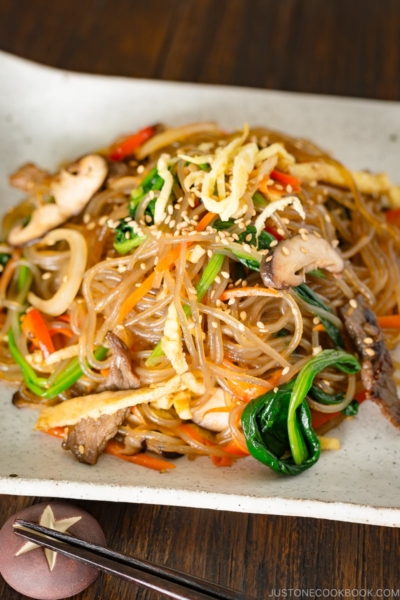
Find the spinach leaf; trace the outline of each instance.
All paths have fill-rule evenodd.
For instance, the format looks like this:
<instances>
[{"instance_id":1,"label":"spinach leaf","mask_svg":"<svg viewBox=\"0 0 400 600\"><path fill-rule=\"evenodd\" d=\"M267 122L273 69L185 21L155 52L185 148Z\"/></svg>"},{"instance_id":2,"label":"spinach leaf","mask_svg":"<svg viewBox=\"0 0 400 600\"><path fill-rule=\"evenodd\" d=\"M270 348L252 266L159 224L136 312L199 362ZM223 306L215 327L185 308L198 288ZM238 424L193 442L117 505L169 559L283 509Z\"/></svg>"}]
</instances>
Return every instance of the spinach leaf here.
<instances>
[{"instance_id":1,"label":"spinach leaf","mask_svg":"<svg viewBox=\"0 0 400 600\"><path fill-rule=\"evenodd\" d=\"M338 404L343 401L345 395L344 391L337 394L330 394L326 393L316 386L312 385L309 392L309 396L314 400L324 405L331 405Z\"/></svg>"},{"instance_id":2,"label":"spinach leaf","mask_svg":"<svg viewBox=\"0 0 400 600\"><path fill-rule=\"evenodd\" d=\"M0 265L4 268L10 259L11 257L11 255L6 253L0 253Z\"/></svg>"},{"instance_id":3,"label":"spinach leaf","mask_svg":"<svg viewBox=\"0 0 400 600\"><path fill-rule=\"evenodd\" d=\"M310 287L305 284L301 284L298 286L291 289L305 302L310 305L310 312L313 312L311 307L315 306L323 309L331 313L332 313L331 309L324 304L320 298ZM327 333L337 348L344 348L344 344L343 339L339 330L335 325L323 317L319 317Z\"/></svg>"},{"instance_id":4,"label":"spinach leaf","mask_svg":"<svg viewBox=\"0 0 400 600\"><path fill-rule=\"evenodd\" d=\"M115 249L119 254L124 255L134 248L139 246L140 244L144 242L147 236L144 235L140 235L134 231L134 229L130 223L123 220L116 229L116 233L113 245Z\"/></svg>"},{"instance_id":5,"label":"spinach leaf","mask_svg":"<svg viewBox=\"0 0 400 600\"><path fill-rule=\"evenodd\" d=\"M248 449L252 456L278 473L296 475L311 467L320 458L320 442L311 425L311 416L305 398L311 387L315 376L326 367L333 366L346 373L357 373L360 369L360 365L354 356L339 350L326 350L309 360L301 370L296 378L280 386L276 392L271 391L251 401L244 409L241 421Z\"/></svg>"},{"instance_id":6,"label":"spinach leaf","mask_svg":"<svg viewBox=\"0 0 400 600\"><path fill-rule=\"evenodd\" d=\"M352 400L348 406L340 412L345 415L348 416L354 416L358 414L359 406L359 402L356 400Z\"/></svg>"},{"instance_id":7,"label":"spinach leaf","mask_svg":"<svg viewBox=\"0 0 400 600\"><path fill-rule=\"evenodd\" d=\"M296 418L309 455L300 466L296 464L291 456L283 458L290 447L287 423L288 412L295 379L281 386L276 393L271 391L253 400L248 404L243 412L241 421L248 449L252 456L270 468L277 473L289 475L297 475L309 468L320 458L320 443L318 437L312 429L310 411L306 402L301 403L296 412Z\"/></svg>"}]
</instances>

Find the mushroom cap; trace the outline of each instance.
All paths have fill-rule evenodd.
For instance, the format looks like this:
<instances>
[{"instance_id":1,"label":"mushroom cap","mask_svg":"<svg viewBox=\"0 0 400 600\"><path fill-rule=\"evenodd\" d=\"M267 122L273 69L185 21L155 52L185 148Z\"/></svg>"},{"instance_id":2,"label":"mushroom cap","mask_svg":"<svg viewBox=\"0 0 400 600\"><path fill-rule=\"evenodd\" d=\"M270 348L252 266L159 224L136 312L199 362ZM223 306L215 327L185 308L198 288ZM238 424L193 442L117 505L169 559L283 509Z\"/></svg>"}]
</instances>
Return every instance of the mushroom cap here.
<instances>
[{"instance_id":1,"label":"mushroom cap","mask_svg":"<svg viewBox=\"0 0 400 600\"><path fill-rule=\"evenodd\" d=\"M304 276L297 273L303 269L307 272L318 268L322 268L334 273L338 273L342 271L344 267L344 262L342 258L339 254L331 245L328 241L310 234L305 240L301 235L297 235L287 240L281 240L276 247L272 255L263 255L260 267L260 273L264 283L268 287L276 289L286 289L297 286L304 282Z\"/></svg>"}]
</instances>

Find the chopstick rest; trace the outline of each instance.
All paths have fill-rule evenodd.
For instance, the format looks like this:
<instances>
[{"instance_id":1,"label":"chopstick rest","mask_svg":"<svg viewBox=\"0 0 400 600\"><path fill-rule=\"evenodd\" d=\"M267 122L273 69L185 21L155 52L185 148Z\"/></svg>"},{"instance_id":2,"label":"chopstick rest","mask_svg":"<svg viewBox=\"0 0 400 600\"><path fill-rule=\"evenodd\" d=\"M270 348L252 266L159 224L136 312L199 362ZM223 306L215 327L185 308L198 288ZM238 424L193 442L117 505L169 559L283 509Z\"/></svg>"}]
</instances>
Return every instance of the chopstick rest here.
<instances>
[{"instance_id":1,"label":"chopstick rest","mask_svg":"<svg viewBox=\"0 0 400 600\"><path fill-rule=\"evenodd\" d=\"M101 571L52 551L45 549L14 535L14 525L17 518L40 524L56 531L64 532L93 543L101 545L106 545L104 533L98 522L88 513L80 508L64 502L49 502L31 506L12 516L4 525L0 532L0 572L9 585L22 594L37 600L60 600L78 594L89 586L98 576Z\"/></svg>"}]
</instances>

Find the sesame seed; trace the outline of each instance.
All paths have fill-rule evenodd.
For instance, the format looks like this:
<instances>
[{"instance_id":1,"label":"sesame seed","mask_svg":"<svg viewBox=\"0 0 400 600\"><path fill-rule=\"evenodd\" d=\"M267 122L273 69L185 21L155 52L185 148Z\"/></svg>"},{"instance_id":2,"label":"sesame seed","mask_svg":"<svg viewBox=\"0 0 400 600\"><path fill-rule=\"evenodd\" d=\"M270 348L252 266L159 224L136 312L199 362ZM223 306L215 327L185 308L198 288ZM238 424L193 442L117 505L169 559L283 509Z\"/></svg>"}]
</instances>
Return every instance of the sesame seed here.
<instances>
[{"instance_id":1,"label":"sesame seed","mask_svg":"<svg viewBox=\"0 0 400 600\"><path fill-rule=\"evenodd\" d=\"M169 228L173 229L175 225L176 221L175 220L171 220L171 222L169 224Z\"/></svg>"},{"instance_id":2,"label":"sesame seed","mask_svg":"<svg viewBox=\"0 0 400 600\"><path fill-rule=\"evenodd\" d=\"M189 287L191 288L188 288L188 292L195 295L197 294L197 290L193 287Z\"/></svg>"},{"instance_id":3,"label":"sesame seed","mask_svg":"<svg viewBox=\"0 0 400 600\"><path fill-rule=\"evenodd\" d=\"M243 249L247 252L251 252L251 248L248 244L244 244L243 247Z\"/></svg>"},{"instance_id":4,"label":"sesame seed","mask_svg":"<svg viewBox=\"0 0 400 600\"><path fill-rule=\"evenodd\" d=\"M167 210L168 214L172 215L173 213L173 208L170 204L167 208Z\"/></svg>"},{"instance_id":5,"label":"sesame seed","mask_svg":"<svg viewBox=\"0 0 400 600\"><path fill-rule=\"evenodd\" d=\"M334 248L336 248L339 244L340 243L339 240L335 239L334 241L333 239L331 243Z\"/></svg>"},{"instance_id":6,"label":"sesame seed","mask_svg":"<svg viewBox=\"0 0 400 600\"><path fill-rule=\"evenodd\" d=\"M166 225L168 225L171 220L171 215L167 215L167 217L166 217L164 222L165 222Z\"/></svg>"},{"instance_id":7,"label":"sesame seed","mask_svg":"<svg viewBox=\"0 0 400 600\"><path fill-rule=\"evenodd\" d=\"M278 386L277 388L276 386L273 390L274 393L277 393L279 390Z\"/></svg>"},{"instance_id":8,"label":"sesame seed","mask_svg":"<svg viewBox=\"0 0 400 600\"><path fill-rule=\"evenodd\" d=\"M238 224L239 229L245 229L246 226L244 226L246 225L242 222Z\"/></svg>"},{"instance_id":9,"label":"sesame seed","mask_svg":"<svg viewBox=\"0 0 400 600\"><path fill-rule=\"evenodd\" d=\"M222 283L221 282L221 278L217 275L215 278L215 282L218 284Z\"/></svg>"},{"instance_id":10,"label":"sesame seed","mask_svg":"<svg viewBox=\"0 0 400 600\"><path fill-rule=\"evenodd\" d=\"M375 355L375 351L371 348L367 348L366 347L365 352L368 356L372 356L371 357Z\"/></svg>"},{"instance_id":11,"label":"sesame seed","mask_svg":"<svg viewBox=\"0 0 400 600\"><path fill-rule=\"evenodd\" d=\"M349 302L350 306L355 309L356 309L358 305L356 300L355 299L351 299Z\"/></svg>"},{"instance_id":12,"label":"sesame seed","mask_svg":"<svg viewBox=\"0 0 400 600\"><path fill-rule=\"evenodd\" d=\"M45 272L46 273L43 273L41 278L43 279L41 280L47 280L51 278L51 273L49 272Z\"/></svg>"},{"instance_id":13,"label":"sesame seed","mask_svg":"<svg viewBox=\"0 0 400 600\"><path fill-rule=\"evenodd\" d=\"M285 234L284 230L282 228L278 228L277 231L277 232L280 236L284 236Z\"/></svg>"},{"instance_id":14,"label":"sesame seed","mask_svg":"<svg viewBox=\"0 0 400 600\"><path fill-rule=\"evenodd\" d=\"M215 321L213 321L211 325L212 325L212 327L216 329L217 327L218 329L218 323Z\"/></svg>"},{"instance_id":15,"label":"sesame seed","mask_svg":"<svg viewBox=\"0 0 400 600\"><path fill-rule=\"evenodd\" d=\"M210 296L210 297L212 300L215 295L216 291L214 290L212 290Z\"/></svg>"},{"instance_id":16,"label":"sesame seed","mask_svg":"<svg viewBox=\"0 0 400 600\"><path fill-rule=\"evenodd\" d=\"M155 198L155 193L152 189L149 193L149 199L152 200Z\"/></svg>"},{"instance_id":17,"label":"sesame seed","mask_svg":"<svg viewBox=\"0 0 400 600\"><path fill-rule=\"evenodd\" d=\"M273 256L270 256L266 258L266 262L270 262L273 258Z\"/></svg>"},{"instance_id":18,"label":"sesame seed","mask_svg":"<svg viewBox=\"0 0 400 600\"><path fill-rule=\"evenodd\" d=\"M304 228L300 228L299 231L300 234L304 234L307 235L309 233L307 229Z\"/></svg>"},{"instance_id":19,"label":"sesame seed","mask_svg":"<svg viewBox=\"0 0 400 600\"><path fill-rule=\"evenodd\" d=\"M245 321L247 317L247 313L245 311L241 311L239 317L240 315L240 319L244 321L244 319Z\"/></svg>"},{"instance_id":20,"label":"sesame seed","mask_svg":"<svg viewBox=\"0 0 400 600\"><path fill-rule=\"evenodd\" d=\"M146 265L145 263L141 263L140 265L140 269L142 270L146 270Z\"/></svg>"},{"instance_id":21,"label":"sesame seed","mask_svg":"<svg viewBox=\"0 0 400 600\"><path fill-rule=\"evenodd\" d=\"M364 338L363 342L366 344L371 344L373 343L373 339L371 337L368 337Z\"/></svg>"},{"instance_id":22,"label":"sesame seed","mask_svg":"<svg viewBox=\"0 0 400 600\"><path fill-rule=\"evenodd\" d=\"M281 375L283 376L287 374L290 370L290 367L286 366L288 367L286 367L282 370L282 374Z\"/></svg>"},{"instance_id":23,"label":"sesame seed","mask_svg":"<svg viewBox=\"0 0 400 600\"><path fill-rule=\"evenodd\" d=\"M154 262L155 267L158 263L159 261L159 256L155 257Z\"/></svg>"},{"instance_id":24,"label":"sesame seed","mask_svg":"<svg viewBox=\"0 0 400 600\"><path fill-rule=\"evenodd\" d=\"M287 257L289 255L289 251L287 247L285 246L283 246L282 249L283 255L284 253Z\"/></svg>"},{"instance_id":25,"label":"sesame seed","mask_svg":"<svg viewBox=\"0 0 400 600\"><path fill-rule=\"evenodd\" d=\"M250 233L246 235L245 239L248 243L249 242L251 241L253 236L252 237L252 233Z\"/></svg>"},{"instance_id":26,"label":"sesame seed","mask_svg":"<svg viewBox=\"0 0 400 600\"><path fill-rule=\"evenodd\" d=\"M85 214L83 217L83 222L84 224L88 224L91 219L90 215L89 214Z\"/></svg>"},{"instance_id":27,"label":"sesame seed","mask_svg":"<svg viewBox=\"0 0 400 600\"><path fill-rule=\"evenodd\" d=\"M305 254L307 254L310 252L304 247L300 247L300 251Z\"/></svg>"},{"instance_id":28,"label":"sesame seed","mask_svg":"<svg viewBox=\"0 0 400 600\"><path fill-rule=\"evenodd\" d=\"M276 189L281 191L282 189L283 191L283 186L281 184L277 184L276 182L275 187Z\"/></svg>"},{"instance_id":29,"label":"sesame seed","mask_svg":"<svg viewBox=\"0 0 400 600\"><path fill-rule=\"evenodd\" d=\"M308 240L308 235L304 233L302 233L300 234L303 241L307 242Z\"/></svg>"},{"instance_id":30,"label":"sesame seed","mask_svg":"<svg viewBox=\"0 0 400 600\"><path fill-rule=\"evenodd\" d=\"M293 189L291 185L289 183L286 187L286 192L288 193L292 193Z\"/></svg>"},{"instance_id":31,"label":"sesame seed","mask_svg":"<svg viewBox=\"0 0 400 600\"><path fill-rule=\"evenodd\" d=\"M244 332L245 330L245 325L244 327L243 323L239 323L239 325L238 326L240 331Z\"/></svg>"},{"instance_id":32,"label":"sesame seed","mask_svg":"<svg viewBox=\"0 0 400 600\"><path fill-rule=\"evenodd\" d=\"M119 265L118 268L118 272L121 273L125 272L127 269L128 268L124 265Z\"/></svg>"},{"instance_id":33,"label":"sesame seed","mask_svg":"<svg viewBox=\"0 0 400 600\"><path fill-rule=\"evenodd\" d=\"M320 323L320 318L316 316L316 317L313 318L313 322L316 326L317 325Z\"/></svg>"},{"instance_id":34,"label":"sesame seed","mask_svg":"<svg viewBox=\"0 0 400 600\"><path fill-rule=\"evenodd\" d=\"M322 237L320 233L316 231L313 232L313 233L317 238L321 239Z\"/></svg>"},{"instance_id":35,"label":"sesame seed","mask_svg":"<svg viewBox=\"0 0 400 600\"><path fill-rule=\"evenodd\" d=\"M225 279L229 279L230 276L228 272L224 271L222 271L221 274L221 276L225 278Z\"/></svg>"},{"instance_id":36,"label":"sesame seed","mask_svg":"<svg viewBox=\"0 0 400 600\"><path fill-rule=\"evenodd\" d=\"M219 309L222 305L222 303L220 299L217 299L216 301L216 305Z\"/></svg>"},{"instance_id":37,"label":"sesame seed","mask_svg":"<svg viewBox=\"0 0 400 600\"><path fill-rule=\"evenodd\" d=\"M87 225L87 229L89 230L93 230L96 226L96 223L93 221L91 222Z\"/></svg>"},{"instance_id":38,"label":"sesame seed","mask_svg":"<svg viewBox=\"0 0 400 600\"><path fill-rule=\"evenodd\" d=\"M160 230L159 230L156 235L156 239L158 240L160 239L162 235L162 231Z\"/></svg>"},{"instance_id":39,"label":"sesame seed","mask_svg":"<svg viewBox=\"0 0 400 600\"><path fill-rule=\"evenodd\" d=\"M142 174L143 173L145 169L143 165L139 165L137 168L137 172L138 174Z\"/></svg>"},{"instance_id":40,"label":"sesame seed","mask_svg":"<svg viewBox=\"0 0 400 600\"><path fill-rule=\"evenodd\" d=\"M126 231L124 235L125 239L129 240L130 238L130 232L128 231Z\"/></svg>"},{"instance_id":41,"label":"sesame seed","mask_svg":"<svg viewBox=\"0 0 400 600\"><path fill-rule=\"evenodd\" d=\"M242 287L247 287L248 284L246 280L243 280L242 285Z\"/></svg>"},{"instance_id":42,"label":"sesame seed","mask_svg":"<svg viewBox=\"0 0 400 600\"><path fill-rule=\"evenodd\" d=\"M68 282L69 279L67 275L64 275L63 280L64 283Z\"/></svg>"},{"instance_id":43,"label":"sesame seed","mask_svg":"<svg viewBox=\"0 0 400 600\"><path fill-rule=\"evenodd\" d=\"M199 217L199 215L194 215L193 218L193 220L198 221Z\"/></svg>"},{"instance_id":44,"label":"sesame seed","mask_svg":"<svg viewBox=\"0 0 400 600\"><path fill-rule=\"evenodd\" d=\"M258 323L257 321L257 327L261 329L265 326L264 325L263 322L259 321Z\"/></svg>"},{"instance_id":45,"label":"sesame seed","mask_svg":"<svg viewBox=\"0 0 400 600\"><path fill-rule=\"evenodd\" d=\"M235 302L235 298L230 298L228 302L228 305L233 305Z\"/></svg>"},{"instance_id":46,"label":"sesame seed","mask_svg":"<svg viewBox=\"0 0 400 600\"><path fill-rule=\"evenodd\" d=\"M225 239L221 239L221 243L224 245L228 246L229 244L229 243L228 239L224 238Z\"/></svg>"},{"instance_id":47,"label":"sesame seed","mask_svg":"<svg viewBox=\"0 0 400 600\"><path fill-rule=\"evenodd\" d=\"M331 218L329 214L325 214L324 218L327 223L330 223L331 222Z\"/></svg>"},{"instance_id":48,"label":"sesame seed","mask_svg":"<svg viewBox=\"0 0 400 600\"><path fill-rule=\"evenodd\" d=\"M270 247L274 247L278 245L278 241L276 240L274 240L270 243Z\"/></svg>"},{"instance_id":49,"label":"sesame seed","mask_svg":"<svg viewBox=\"0 0 400 600\"><path fill-rule=\"evenodd\" d=\"M243 280L242 279L238 279L235 283L235 284L233 285L238 286L242 283Z\"/></svg>"},{"instance_id":50,"label":"sesame seed","mask_svg":"<svg viewBox=\"0 0 400 600\"><path fill-rule=\"evenodd\" d=\"M107 216L103 216L98 220L98 224L101 226L104 226L107 220Z\"/></svg>"},{"instance_id":51,"label":"sesame seed","mask_svg":"<svg viewBox=\"0 0 400 600\"><path fill-rule=\"evenodd\" d=\"M84 454L85 450L85 448L81 443L78 447L78 448L80 454Z\"/></svg>"},{"instance_id":52,"label":"sesame seed","mask_svg":"<svg viewBox=\"0 0 400 600\"><path fill-rule=\"evenodd\" d=\"M213 254L212 250L210 248L207 252L207 254L209 258L212 258Z\"/></svg>"},{"instance_id":53,"label":"sesame seed","mask_svg":"<svg viewBox=\"0 0 400 600\"><path fill-rule=\"evenodd\" d=\"M146 215L145 217L145 221L148 223L151 223L152 221L152 217L150 215Z\"/></svg>"},{"instance_id":54,"label":"sesame seed","mask_svg":"<svg viewBox=\"0 0 400 600\"><path fill-rule=\"evenodd\" d=\"M239 241L239 237L237 233L233 233L232 235L233 239L237 241L238 239Z\"/></svg>"}]
</instances>

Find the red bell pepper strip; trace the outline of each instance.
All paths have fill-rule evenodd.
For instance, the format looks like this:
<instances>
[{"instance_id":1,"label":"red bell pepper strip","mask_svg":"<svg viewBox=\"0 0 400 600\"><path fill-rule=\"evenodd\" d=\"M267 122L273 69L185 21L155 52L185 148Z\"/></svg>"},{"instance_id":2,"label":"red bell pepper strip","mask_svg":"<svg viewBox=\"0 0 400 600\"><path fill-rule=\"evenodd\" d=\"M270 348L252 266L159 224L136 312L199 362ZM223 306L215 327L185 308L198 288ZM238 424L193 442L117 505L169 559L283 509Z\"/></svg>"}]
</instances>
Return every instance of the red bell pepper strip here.
<instances>
[{"instance_id":1,"label":"red bell pepper strip","mask_svg":"<svg viewBox=\"0 0 400 600\"><path fill-rule=\"evenodd\" d=\"M35 308L33 308L24 315L21 319L22 330L28 339L37 345L43 353L44 358L46 358L55 351L55 348L46 324L40 312Z\"/></svg>"},{"instance_id":2,"label":"red bell pepper strip","mask_svg":"<svg viewBox=\"0 0 400 600\"><path fill-rule=\"evenodd\" d=\"M400 228L400 208L396 208L396 209L389 210L385 212L385 216L387 223L391 224L399 228Z\"/></svg>"},{"instance_id":3,"label":"red bell pepper strip","mask_svg":"<svg viewBox=\"0 0 400 600\"><path fill-rule=\"evenodd\" d=\"M296 178L292 176L277 170L273 170L270 174L270 178L280 183L285 186L291 185L293 191L297 191L300 189L301 185L300 181Z\"/></svg>"},{"instance_id":4,"label":"red bell pepper strip","mask_svg":"<svg viewBox=\"0 0 400 600\"><path fill-rule=\"evenodd\" d=\"M149 139L154 136L155 132L155 127L149 126L133 134L126 138L121 142L116 144L113 148L109 156L110 160L119 161L130 155L140 146Z\"/></svg>"}]
</instances>

